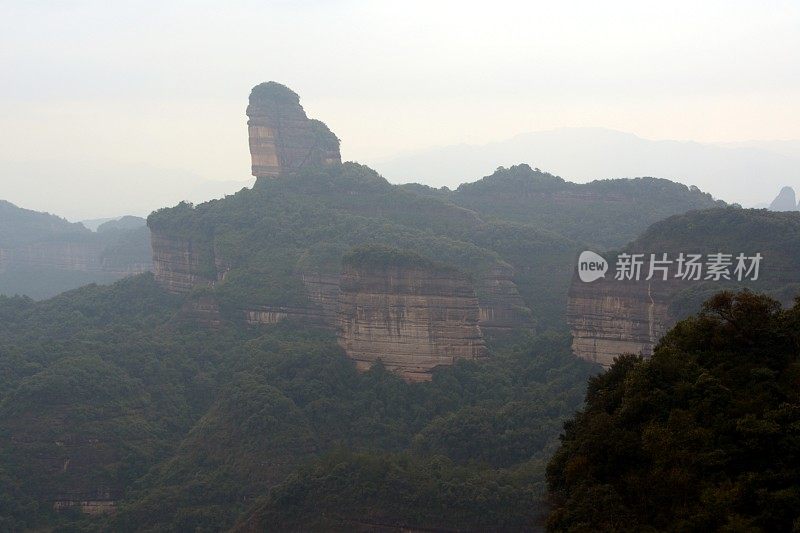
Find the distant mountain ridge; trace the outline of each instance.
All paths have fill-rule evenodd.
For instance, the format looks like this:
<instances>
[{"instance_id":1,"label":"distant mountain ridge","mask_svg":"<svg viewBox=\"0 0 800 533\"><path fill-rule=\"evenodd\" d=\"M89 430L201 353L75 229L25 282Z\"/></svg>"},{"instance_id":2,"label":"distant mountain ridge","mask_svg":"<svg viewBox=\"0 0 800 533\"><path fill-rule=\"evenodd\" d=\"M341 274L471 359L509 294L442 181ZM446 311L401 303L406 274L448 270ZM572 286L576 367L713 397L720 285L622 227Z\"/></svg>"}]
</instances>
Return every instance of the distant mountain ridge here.
<instances>
[{"instance_id":1,"label":"distant mountain ridge","mask_svg":"<svg viewBox=\"0 0 800 533\"><path fill-rule=\"evenodd\" d=\"M419 194L438 198L475 211L484 216L508 220L553 232L592 246L605 248L625 245L651 224L664 218L691 210L725 206L725 202L718 200L694 187L690 187L664 179L650 178L599 180L584 184L573 183L525 164L520 164L508 168L500 167L492 174L472 183L462 183L455 191L446 188L434 189L420 184L406 184L401 187Z\"/></svg>"},{"instance_id":2,"label":"distant mountain ridge","mask_svg":"<svg viewBox=\"0 0 800 533\"><path fill-rule=\"evenodd\" d=\"M98 232L93 232L80 223L72 223L57 216L18 207L9 202L0 200L0 294L21 294L36 298L45 298L90 283L108 283L130 274L145 272L151 268L150 235L143 218L127 217L101 225Z\"/></svg>"},{"instance_id":3,"label":"distant mountain ridge","mask_svg":"<svg viewBox=\"0 0 800 533\"><path fill-rule=\"evenodd\" d=\"M521 134L507 140L480 145L456 145L427 149L395 156L371 159L367 162L381 170L390 181L397 183L416 181L436 187L445 185L452 187L475 175L488 174L499 165L508 166L525 161L573 181L584 182L599 179L656 176L688 185L694 185L726 201L749 206L768 201L772 191L786 184L787 180L800 178L800 152L793 143L776 145L752 143L722 144L644 139L633 134L601 128L563 128L554 130Z\"/></svg>"},{"instance_id":4,"label":"distant mountain ridge","mask_svg":"<svg viewBox=\"0 0 800 533\"><path fill-rule=\"evenodd\" d=\"M787 186L782 188L777 197L772 202L769 207L770 210L775 211L794 211L798 210L798 206L795 192L793 188Z\"/></svg>"}]
</instances>

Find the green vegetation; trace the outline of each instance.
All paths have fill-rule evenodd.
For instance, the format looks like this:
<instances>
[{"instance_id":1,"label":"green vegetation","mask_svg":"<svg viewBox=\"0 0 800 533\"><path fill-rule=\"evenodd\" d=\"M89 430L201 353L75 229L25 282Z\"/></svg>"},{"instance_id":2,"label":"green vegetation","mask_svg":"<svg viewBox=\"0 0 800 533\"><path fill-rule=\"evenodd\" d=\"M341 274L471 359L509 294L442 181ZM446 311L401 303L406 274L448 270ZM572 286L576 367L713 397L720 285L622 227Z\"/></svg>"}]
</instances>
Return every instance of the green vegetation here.
<instances>
[{"instance_id":1,"label":"green vegetation","mask_svg":"<svg viewBox=\"0 0 800 533\"><path fill-rule=\"evenodd\" d=\"M352 249L343 256L341 261L342 265L360 268L368 267L373 268L416 268L439 272L444 274L463 275L459 270L454 267L431 260L412 252L380 245L371 245Z\"/></svg>"},{"instance_id":2,"label":"green vegetation","mask_svg":"<svg viewBox=\"0 0 800 533\"><path fill-rule=\"evenodd\" d=\"M294 290L301 273L339 273L342 259L348 250L367 246L386 246L416 254L425 259L463 271L474 279L479 297L482 289L480 281L494 265L505 263L514 266L516 283L524 300L534 311L537 321L546 328L563 328L564 305L577 245L568 239L521 224L502 222L487 222L474 212L435 199L422 197L390 184L373 170L353 162L326 168L304 169L300 173L275 179L260 180L252 190L244 190L232 196L196 206L185 204L152 213L147 222L154 232L191 241L192 247L200 258L202 274L210 280L217 280L217 263L232 269L216 289L221 300L246 305L300 306L303 290Z\"/></svg>"},{"instance_id":3,"label":"green vegetation","mask_svg":"<svg viewBox=\"0 0 800 533\"><path fill-rule=\"evenodd\" d=\"M288 322L265 329L228 325L212 332L179 320L182 300L163 293L148 274L107 286L89 286L41 303L24 298L0 298L0 512L9 528L66 526L83 529L221 530L249 517L289 528L303 515L322 529L346 527L365 505L375 510L365 518L385 523L458 527L495 508L476 523L531 527L541 518L545 460L555 447L562 422L582 402L584 382L597 369L571 356L567 335L509 337L489 361L463 363L436 371L432 382L409 384L378 366L361 375L341 351L331 333ZM74 512L54 513L52 500L93 495L101 488L120 500L116 516L93 519ZM374 486L382 471L405 487L403 505L397 503L394 485ZM331 484L344 484L349 490L319 498ZM308 486L307 499L285 499ZM319 473L333 463L344 465L324 477ZM450 506L462 510L452 515L440 511Z\"/></svg>"},{"instance_id":4,"label":"green vegetation","mask_svg":"<svg viewBox=\"0 0 800 533\"><path fill-rule=\"evenodd\" d=\"M566 424L562 443L548 467L548 482L553 509L547 525L557 531L617 530L622 531L663 530L791 531L800 526L800 395L799 391L800 301L792 308L784 309L769 297L747 293L721 293L708 301L700 314L678 324L658 345L650 361L622 355L608 372L590 380L585 408Z\"/></svg>"},{"instance_id":5,"label":"green vegetation","mask_svg":"<svg viewBox=\"0 0 800 533\"><path fill-rule=\"evenodd\" d=\"M74 239L79 241L91 238L92 232L79 223L71 223L64 219L57 216L21 208L4 200L0 200L0 247L9 248L28 243L55 239L66 238Z\"/></svg>"},{"instance_id":6,"label":"green vegetation","mask_svg":"<svg viewBox=\"0 0 800 533\"><path fill-rule=\"evenodd\" d=\"M150 274L132 277L109 286L90 285L40 303L24 297L0 297L0 528L76 531L217 531L231 528L341 530L375 527L530 530L544 525L547 462L556 450L563 422L584 402L585 383L599 368L572 356L562 316L579 240L603 244L649 222L651 217L713 202L699 192L649 179L577 185L519 166L453 192L394 187L368 167L348 163L258 182L253 189L196 206L184 203L152 214L147 221L156 236L186 241L199 259L199 274L214 282L183 299L164 293ZM667 526L667 513L689 518L700 504L678 499L691 490L708 512L686 526L753 525L767 529L787 524L798 495L782 476L796 475L796 354L797 310L781 311L769 300L748 295L713 300L704 316L680 324L660 346L652 364L624 356L610 373L591 379L587 409L566 427L566 436L550 467L553 528ZM187 319L191 298L214 296L227 318L248 305L307 306L301 274L336 274L347 264L419 266L465 272L482 297L481 281L494 267L512 265L516 286L540 327L538 335L516 331L490 340L491 358L435 369L431 382L407 383L378 364L361 374L345 356L331 332L288 321L270 327L248 327L239 320L226 320L214 331ZM95 499L117 501L116 514L90 518L74 508L56 512L54 506ZM136 257L142 244L133 228L108 247L108 259ZM569 210L553 198L598 193L606 204ZM670 506L659 511L655 492L641 508L633 504L638 491L649 488L665 493ZM714 509L736 509L729 522L715 522ZM708 288L700 287L680 305L693 306ZM591 513L596 500L614 511L613 515ZM745 211L720 209L707 216L734 217ZM633 215L619 208L620 198L635 203ZM770 446L762 462L755 461L754 450ZM109 227L100 234L118 238L123 230ZM486 195L482 204L461 199ZM663 462L653 452L667 447Z\"/></svg>"},{"instance_id":7,"label":"green vegetation","mask_svg":"<svg viewBox=\"0 0 800 533\"><path fill-rule=\"evenodd\" d=\"M646 178L600 180L585 184L572 183L524 164L508 168L500 167L495 173L475 182L463 184L453 191L446 188L436 189L414 184L403 187L418 194L441 199L472 210L486 217L524 224L552 232L596 248L607 249L624 245L638 236L651 224L675 214L726 205L694 187L690 187L664 179Z\"/></svg>"},{"instance_id":8,"label":"green vegetation","mask_svg":"<svg viewBox=\"0 0 800 533\"><path fill-rule=\"evenodd\" d=\"M749 257L761 254L763 259L760 264L758 280L684 283L676 288L670 297L670 313L677 318L687 317L700 309L703 303L721 290L736 291L746 289L768 295L787 305L798 295L800 286L794 273L800 271L800 250L797 245L800 240L800 214L788 212L783 213L734 207L724 207L692 212L673 216L652 225L638 238L623 249L630 253L658 254L667 253L673 261L681 254L708 254L720 252L733 255L735 266L735 256L741 253Z\"/></svg>"}]
</instances>

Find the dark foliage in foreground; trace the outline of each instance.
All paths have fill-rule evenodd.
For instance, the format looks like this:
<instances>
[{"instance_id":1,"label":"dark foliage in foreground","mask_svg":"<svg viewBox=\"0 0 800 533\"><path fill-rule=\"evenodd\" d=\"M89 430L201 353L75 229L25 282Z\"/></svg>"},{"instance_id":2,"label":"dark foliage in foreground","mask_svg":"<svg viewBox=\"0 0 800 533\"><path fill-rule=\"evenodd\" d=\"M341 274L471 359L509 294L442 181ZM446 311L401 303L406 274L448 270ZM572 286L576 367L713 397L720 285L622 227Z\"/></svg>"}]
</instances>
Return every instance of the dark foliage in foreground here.
<instances>
[{"instance_id":1,"label":"dark foliage in foreground","mask_svg":"<svg viewBox=\"0 0 800 533\"><path fill-rule=\"evenodd\" d=\"M561 531L617 530L622 531L667 530L790 531L800 526L800 302L786 310L771 298L746 293L721 293L708 301L701 313L678 324L661 342L648 362L633 356L621 356L608 372L590 380L585 408L566 424L562 444L548 466L548 482L553 508L548 520L549 529Z\"/></svg>"}]
</instances>

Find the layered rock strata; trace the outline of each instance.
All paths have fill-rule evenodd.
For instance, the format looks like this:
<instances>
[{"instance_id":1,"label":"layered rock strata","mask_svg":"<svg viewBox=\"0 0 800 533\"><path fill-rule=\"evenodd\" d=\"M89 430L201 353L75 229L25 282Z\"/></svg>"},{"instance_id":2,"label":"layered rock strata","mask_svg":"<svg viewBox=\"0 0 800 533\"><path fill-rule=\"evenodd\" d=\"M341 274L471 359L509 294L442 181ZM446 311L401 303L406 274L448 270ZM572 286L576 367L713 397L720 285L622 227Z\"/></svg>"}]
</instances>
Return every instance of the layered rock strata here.
<instances>
[{"instance_id":1,"label":"layered rock strata","mask_svg":"<svg viewBox=\"0 0 800 533\"><path fill-rule=\"evenodd\" d=\"M574 274L568 298L567 318L573 334L573 352L578 356L608 367L619 354L632 353L649 357L662 336L678 321L701 311L703 302L723 291L735 292L743 290L766 294L785 305L791 305L799 290L797 274L800 269L800 259L796 252L800 243L800 214L774 212L730 207L692 212L674 216L652 225L642 236L628 245L622 252L606 254L607 270L604 277L590 281L589 270L584 271L585 282ZM641 266L638 276L631 267L633 254L640 258ZM629 276L636 279L623 281L615 278ZM651 260L659 261L651 270ZM629 255L620 263L622 253ZM692 264L686 261L693 256Z\"/></svg>"},{"instance_id":2,"label":"layered rock strata","mask_svg":"<svg viewBox=\"0 0 800 533\"><path fill-rule=\"evenodd\" d=\"M208 258L203 258L204 254L200 252L199 247L189 239L180 238L153 231L151 239L153 254L153 269L156 280L168 291L177 294L184 294L190 292L194 287L212 284L214 280L209 277L208 273L204 273L204 264L208 262Z\"/></svg>"},{"instance_id":3,"label":"layered rock strata","mask_svg":"<svg viewBox=\"0 0 800 533\"><path fill-rule=\"evenodd\" d=\"M429 380L431 369L440 365L451 365L460 359L476 359L486 355L486 348L479 325L479 307L475 291L464 275L422 266L346 266L341 279L337 327L340 344L359 369L368 369L377 361L411 381Z\"/></svg>"},{"instance_id":4,"label":"layered rock strata","mask_svg":"<svg viewBox=\"0 0 800 533\"><path fill-rule=\"evenodd\" d=\"M567 319L573 334L572 350L574 354L586 360L598 363L607 368L612 364L615 357L627 353L641 354L645 358L650 356L656 343L675 321L669 312L667 283L640 281L621 282L603 279L590 283L584 283L576 278L571 287L568 300Z\"/></svg>"},{"instance_id":5,"label":"layered rock strata","mask_svg":"<svg viewBox=\"0 0 800 533\"><path fill-rule=\"evenodd\" d=\"M275 82L267 82L254 87L251 93L247 109L249 141L252 164L252 174L259 178L273 178L306 166L311 166L341 163L339 141L323 122L309 119L299 102L299 96L288 88Z\"/></svg>"}]
</instances>

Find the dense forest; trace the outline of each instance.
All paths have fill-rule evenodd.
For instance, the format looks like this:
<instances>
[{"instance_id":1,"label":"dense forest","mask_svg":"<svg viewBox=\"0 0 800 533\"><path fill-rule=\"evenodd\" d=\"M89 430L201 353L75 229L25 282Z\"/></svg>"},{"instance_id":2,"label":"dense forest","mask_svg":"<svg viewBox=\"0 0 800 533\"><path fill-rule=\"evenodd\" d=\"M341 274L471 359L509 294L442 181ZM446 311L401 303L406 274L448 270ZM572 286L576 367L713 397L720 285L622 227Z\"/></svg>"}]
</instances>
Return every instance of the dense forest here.
<instances>
[{"instance_id":1,"label":"dense forest","mask_svg":"<svg viewBox=\"0 0 800 533\"><path fill-rule=\"evenodd\" d=\"M497 263L513 267L513 280L540 330L556 330L564 328L565 301L572 275L572 264L578 252L588 246L603 248L609 242L624 244L661 217L719 204L708 195L665 180L617 180L594 183L590 189L530 169L527 165L516 166L459 189L480 188L475 194L485 201L457 206L453 197L416 186L394 186L369 167L350 162L328 167L309 167L279 178L259 180L253 189L199 205L184 204L152 213L147 222L155 233L188 239L201 258L201 274L211 281L218 279L220 265L226 266L225 282L216 287L217 297L226 304L303 305L303 289L298 286L299 272L339 272L341 258L351 247L374 244L389 245L463 269L478 282ZM579 199L565 196L560 203L544 197L537 203L537 191L551 189L550 182ZM578 230L589 229L594 235Z\"/></svg>"},{"instance_id":2,"label":"dense forest","mask_svg":"<svg viewBox=\"0 0 800 533\"><path fill-rule=\"evenodd\" d=\"M215 530L246 522L294 525L307 520L321 528L351 528L354 521L449 528L480 524L527 528L543 523L544 465L554 449L563 420L581 404L585 380L598 369L570 355L568 335L508 338L486 362L466 362L436 371L432 382L409 384L379 366L359 374L328 332L286 322L265 328L228 325L213 332L181 319L181 299L164 293L149 275L140 275L107 287L89 286L41 303L18 297L0 299L0 442L0 528L17 529L59 525L80 529ZM121 500L115 516L93 519L74 511L55 513L51 502L73 496L91 498L99 485Z\"/></svg>"},{"instance_id":3,"label":"dense forest","mask_svg":"<svg viewBox=\"0 0 800 533\"><path fill-rule=\"evenodd\" d=\"M665 527L664 517L630 504L633 492L670 469L639 448L673 443L672 426L690 418L702 395L687 396L674 418L670 402L683 398L643 383L633 391L662 402L637 411L636 425L613 432L617 408L624 426L627 401L608 407L608 426L581 430L596 413L604 391L659 363L624 356L609 373L573 355L563 314L576 251L588 243L599 248L613 242L579 229L587 226L616 236L643 231L653 217L716 204L706 194L657 180L621 180L579 189L524 166L502 169L479 185L503 193L490 211L459 205L452 193L395 186L367 167L347 162L257 182L251 190L196 206L185 203L153 213L147 222L155 235L186 240L196 258L200 285L183 295L168 294L151 273L133 276L108 286L90 285L38 302L22 296L0 298L0 529L50 529L65 531L256 531L264 529L350 530L376 527L445 530L553 530L635 525ZM487 337L488 357L433 369L431 381L406 382L379 363L360 373L339 345L334 331L290 318L271 325L248 325L240 316L245 305L305 306L310 300L301 276L306 273L336 274L347 264L409 266L460 274L475 282L476 300L483 296L480 281L495 265L507 265L536 326ZM670 365L696 365L671 375L657 365L653 380L688 379L674 386L682 395L689 385L717 379L726 392L778 376L777 389L736 415L758 427L775 398L797 403L785 385L794 382L790 350L783 364L719 370L746 355L789 351L795 338L760 347L769 338L789 335L795 310L784 311L769 299L748 295L728 298L729 312L713 299L703 314L677 326L657 352L690 355ZM701 490L739 523L764 527L787 522L794 489L778 478L743 480L730 468ZM523 217L513 197L544 188L581 196L610 188L608 206L585 210L585 223L575 224L573 214L531 210ZM797 223L776 218L758 222L758 213L737 208L718 208L669 219L673 225L721 219L772 227ZM121 222L102 229L113 257L135 257L142 241L113 240L143 230ZM653 189L661 191L661 210L654 216L643 203L628 218L609 213ZM702 452L703 469L752 457L725 444ZM632 478L611 479L619 465L604 464L605 447L619 445L619 453L632 450ZM626 522L590 522L596 494L606 494ZM197 320L191 309L205 297L219 303L221 321L214 328ZM754 337L729 336L724 323L734 311L756 321ZM754 515L752 498L734 499L750 489L775 504L772 519ZM113 506L94 515L80 512L78 502ZM784 243L768 229L762 240L778 252ZM650 484L675 496L680 485ZM747 348L725 364L735 350L734 337ZM713 420L698 418L697 425L711 432ZM694 458L681 476L697 476ZM662 426L646 424L657 408ZM700 525L719 526L711 517Z\"/></svg>"},{"instance_id":4,"label":"dense forest","mask_svg":"<svg viewBox=\"0 0 800 533\"><path fill-rule=\"evenodd\" d=\"M553 509L547 527L559 531L631 531L658 530L793 531L800 527L800 302L784 310L776 300L746 292L736 294L723 292L706 302L701 313L683 321L663 338L649 361L629 354L619 358L608 372L590 379L585 406L566 426L561 445L548 466L548 483Z\"/></svg>"},{"instance_id":5,"label":"dense forest","mask_svg":"<svg viewBox=\"0 0 800 533\"><path fill-rule=\"evenodd\" d=\"M497 219L530 225L543 230L554 232L572 240L600 249L619 247L638 237L642 231L653 223L673 215L689 211L726 206L725 202L713 199L711 195L698 189L668 180L648 177L643 178L599 180L584 184L573 183L525 164L520 164L508 168L500 167L491 175L471 183L464 183L454 190L446 188L434 189L420 184L410 184L402 187L418 194L441 199L477 212L491 220Z\"/></svg>"}]
</instances>

